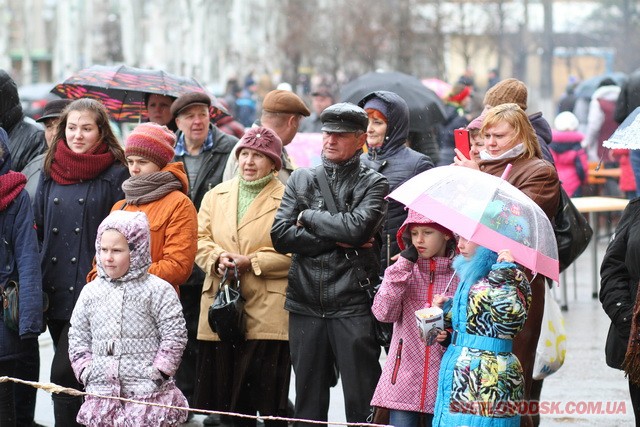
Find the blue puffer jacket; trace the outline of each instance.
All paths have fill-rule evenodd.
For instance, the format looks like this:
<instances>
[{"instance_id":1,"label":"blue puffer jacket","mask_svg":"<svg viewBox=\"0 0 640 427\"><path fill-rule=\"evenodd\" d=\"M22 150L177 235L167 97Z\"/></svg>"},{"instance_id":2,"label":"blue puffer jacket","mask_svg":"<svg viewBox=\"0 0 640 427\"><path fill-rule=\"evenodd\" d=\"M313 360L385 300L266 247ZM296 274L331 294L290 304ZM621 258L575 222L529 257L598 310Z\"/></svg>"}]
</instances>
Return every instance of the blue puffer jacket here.
<instances>
[{"instance_id":1,"label":"blue puffer jacket","mask_svg":"<svg viewBox=\"0 0 640 427\"><path fill-rule=\"evenodd\" d=\"M16 280L19 284L19 332L13 331L5 325L2 316L0 316L0 361L14 359L19 356L20 346L20 339L34 339L39 335L42 329L43 317L42 283L40 269L38 244L34 224L33 214L28 193L22 188L12 201L3 210L4 202L0 208L0 228L2 235L2 244L0 244L0 284L4 285L9 280ZM3 154L0 160L0 176L5 176L10 173L18 176L22 174L10 171L11 161L9 150L6 143L8 137L5 131L0 128L0 149ZM12 189L18 191L23 184L10 186L0 185L0 197L4 199L6 191L13 195Z\"/></svg>"},{"instance_id":2,"label":"blue puffer jacket","mask_svg":"<svg viewBox=\"0 0 640 427\"><path fill-rule=\"evenodd\" d=\"M358 103L362 107L375 97L386 105L387 131L384 144L378 148L369 148L368 153L362 155L360 160L363 164L385 176L388 180L390 192L394 190L400 185L409 179L418 174L434 167L432 160L427 156L405 146L409 133L409 112L406 102L395 93L387 91L377 91L368 95ZM389 252L390 258L399 252L396 235L407 216L407 212L402 204L389 198L388 212L383 227L383 238L381 252L381 267L380 274L382 275L387 266L387 242L391 243Z\"/></svg>"}]
</instances>

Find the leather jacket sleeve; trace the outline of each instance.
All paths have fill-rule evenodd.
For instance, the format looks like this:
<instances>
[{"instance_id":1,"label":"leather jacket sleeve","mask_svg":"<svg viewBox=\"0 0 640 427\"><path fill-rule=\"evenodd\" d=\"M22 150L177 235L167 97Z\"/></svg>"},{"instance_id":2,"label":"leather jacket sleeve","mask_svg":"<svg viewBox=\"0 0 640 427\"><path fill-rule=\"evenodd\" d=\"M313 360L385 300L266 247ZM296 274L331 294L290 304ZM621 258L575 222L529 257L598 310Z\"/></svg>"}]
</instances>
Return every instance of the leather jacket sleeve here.
<instances>
[{"instance_id":1,"label":"leather jacket sleeve","mask_svg":"<svg viewBox=\"0 0 640 427\"><path fill-rule=\"evenodd\" d=\"M366 243L381 227L386 215L388 202L384 199L388 192L388 185L386 180L382 175L376 174L376 176L362 193L359 201L354 201L354 207L343 213L333 214L324 210L304 210L299 221L316 236L324 240L328 240L347 244L354 247L359 247Z\"/></svg>"},{"instance_id":2,"label":"leather jacket sleeve","mask_svg":"<svg viewBox=\"0 0 640 427\"><path fill-rule=\"evenodd\" d=\"M303 180L299 179L301 173L306 171L301 170L293 173L288 181L280 206L276 214L271 231L271 236L274 247L279 253L295 253L307 256L316 256L330 250L335 249L335 241L324 240L314 234L305 227L301 227L297 225L297 218L302 210L310 208L310 204L304 196L297 194L298 188L301 188Z\"/></svg>"}]
</instances>

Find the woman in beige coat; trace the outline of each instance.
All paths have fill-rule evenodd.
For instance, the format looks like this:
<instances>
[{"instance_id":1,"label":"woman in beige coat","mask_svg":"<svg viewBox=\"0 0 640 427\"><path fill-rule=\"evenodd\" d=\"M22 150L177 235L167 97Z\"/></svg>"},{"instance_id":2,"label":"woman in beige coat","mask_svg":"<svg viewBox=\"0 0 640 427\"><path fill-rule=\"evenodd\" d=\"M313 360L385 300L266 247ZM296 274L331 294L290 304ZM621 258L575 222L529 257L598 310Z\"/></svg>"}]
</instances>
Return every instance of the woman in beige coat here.
<instances>
[{"instance_id":1,"label":"woman in beige coat","mask_svg":"<svg viewBox=\"0 0 640 427\"><path fill-rule=\"evenodd\" d=\"M285 188L276 177L275 172L281 168L282 141L269 129L259 127L248 130L241 140L235 152L239 162L238 176L215 187L205 195L198 214L198 245L196 263L207 273L202 292L198 333L199 344L195 398L195 407L254 415L259 411L261 415L286 416L291 365L288 338L288 314L284 309L285 295L291 258L275 251L270 237L270 230ZM240 275L240 292L245 299L246 341L239 343L222 342L209 326L207 316L223 275L227 268L233 268L234 262ZM255 420L237 417L235 426L255 426ZM267 427L286 427L286 422L264 420Z\"/></svg>"}]
</instances>

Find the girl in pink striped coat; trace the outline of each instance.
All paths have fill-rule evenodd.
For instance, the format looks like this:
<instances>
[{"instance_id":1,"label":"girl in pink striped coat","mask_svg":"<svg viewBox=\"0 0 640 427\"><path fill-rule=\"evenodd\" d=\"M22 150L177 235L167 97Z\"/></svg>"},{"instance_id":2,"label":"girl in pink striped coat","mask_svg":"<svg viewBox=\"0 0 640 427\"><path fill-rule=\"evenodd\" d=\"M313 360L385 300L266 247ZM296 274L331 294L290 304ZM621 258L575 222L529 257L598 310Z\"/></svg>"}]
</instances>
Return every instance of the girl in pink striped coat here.
<instances>
[{"instance_id":1,"label":"girl in pink striped coat","mask_svg":"<svg viewBox=\"0 0 640 427\"><path fill-rule=\"evenodd\" d=\"M417 427L421 415L425 417L426 426L430 426L434 411L440 363L445 348L439 345L427 346L420 338L415 318L415 311L429 306L435 295L443 292L451 280L447 295L452 296L456 289L458 280L451 266L455 251L456 243L452 232L409 208L408 216L397 235L399 245L402 250L401 255L395 263L386 269L382 284L375 298L372 310L377 319L384 322L394 323L393 336L386 362L372 400L372 406L390 409L390 424L399 427Z\"/></svg>"}]
</instances>

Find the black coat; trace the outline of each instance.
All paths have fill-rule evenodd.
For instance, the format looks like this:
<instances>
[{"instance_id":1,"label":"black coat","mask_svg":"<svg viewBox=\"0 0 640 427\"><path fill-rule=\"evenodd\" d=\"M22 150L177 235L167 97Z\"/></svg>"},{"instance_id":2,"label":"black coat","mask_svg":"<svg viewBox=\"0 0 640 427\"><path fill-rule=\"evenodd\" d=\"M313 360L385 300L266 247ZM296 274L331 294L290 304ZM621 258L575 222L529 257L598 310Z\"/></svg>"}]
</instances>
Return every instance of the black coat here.
<instances>
[{"instance_id":1,"label":"black coat","mask_svg":"<svg viewBox=\"0 0 640 427\"><path fill-rule=\"evenodd\" d=\"M541 111L528 116L530 122L535 132L542 152L543 158L552 164L554 164L554 160L549 148L548 145L552 143L552 131L550 126L546 119L543 117Z\"/></svg>"},{"instance_id":2,"label":"black coat","mask_svg":"<svg viewBox=\"0 0 640 427\"><path fill-rule=\"evenodd\" d=\"M223 173L226 165L227 159L239 138L226 134L215 127L209 124L210 130L213 134L214 145L212 149L206 152L202 165L198 171L195 183L189 182L191 190L189 196L198 210L205 193L222 182ZM173 161L179 161L185 163L185 170L187 167L184 158L186 156L176 156Z\"/></svg>"},{"instance_id":3,"label":"black coat","mask_svg":"<svg viewBox=\"0 0 640 427\"><path fill-rule=\"evenodd\" d=\"M601 278L601 285L599 297L603 307L612 322L607 339L605 350L607 364L612 367L620 369L626 350L631 328L631 324L640 274L640 197L631 201L623 213L603 259L600 272Z\"/></svg>"},{"instance_id":4,"label":"black coat","mask_svg":"<svg viewBox=\"0 0 640 427\"><path fill-rule=\"evenodd\" d=\"M344 250L335 243L340 242L359 248L379 232L384 221L387 208L385 197L388 192L388 184L385 177L357 162L345 166L333 168L325 168L339 213L334 215L326 210L321 191L317 183L316 169L301 168L294 171L288 180L281 204L276 214L271 232L274 248L280 253L292 253L292 264L290 269L285 308L295 313L320 317L338 317L370 314L370 300L359 285L359 278L354 268L353 262L358 262L372 283L379 282L379 245L366 249L358 249L357 261L346 259ZM302 227L295 226L301 211Z\"/></svg>"},{"instance_id":5,"label":"black coat","mask_svg":"<svg viewBox=\"0 0 640 427\"><path fill-rule=\"evenodd\" d=\"M433 163L429 157L405 146L409 133L409 112L405 102L396 93L384 91L378 91L366 97L360 104L364 105L370 98L377 98L385 104L387 109L387 131L384 144L378 148L369 148L368 153L361 155L361 163L382 174L387 178L391 192L404 182L418 174L434 167ZM387 267L387 252L390 258L399 252L396 235L407 216L404 205L390 198L385 222L382 231L381 264L381 275ZM391 243L388 252L387 249L387 240Z\"/></svg>"},{"instance_id":6,"label":"black coat","mask_svg":"<svg viewBox=\"0 0 640 427\"><path fill-rule=\"evenodd\" d=\"M440 148L438 166L448 165L452 164L455 156L454 148L455 148L454 129L465 128L469 122L465 116L462 108L449 104L445 105L446 117L445 122L440 125L439 136L439 144Z\"/></svg>"},{"instance_id":7,"label":"black coat","mask_svg":"<svg viewBox=\"0 0 640 427\"><path fill-rule=\"evenodd\" d=\"M44 135L44 131L33 124L26 121L19 98L17 86L11 78L4 70L0 70L0 127L5 129L9 136L8 148L11 154L12 165L11 169L15 171L22 171L29 161L44 151L46 147Z\"/></svg>"},{"instance_id":8,"label":"black coat","mask_svg":"<svg viewBox=\"0 0 640 427\"><path fill-rule=\"evenodd\" d=\"M86 277L92 267L98 226L110 212L115 203L125 197L121 187L123 181L130 177L126 167L119 163L115 163L97 177L91 180L69 185L61 185L42 173L34 202L34 212L39 239L41 243L41 261L44 291L48 294L49 300L48 319L69 320L76 301L86 282Z\"/></svg>"},{"instance_id":9,"label":"black coat","mask_svg":"<svg viewBox=\"0 0 640 427\"><path fill-rule=\"evenodd\" d=\"M616 103L616 108L614 114L615 122L622 123L631 112L636 108L640 106L640 68L631 74L625 84L622 86L621 91Z\"/></svg>"}]
</instances>

